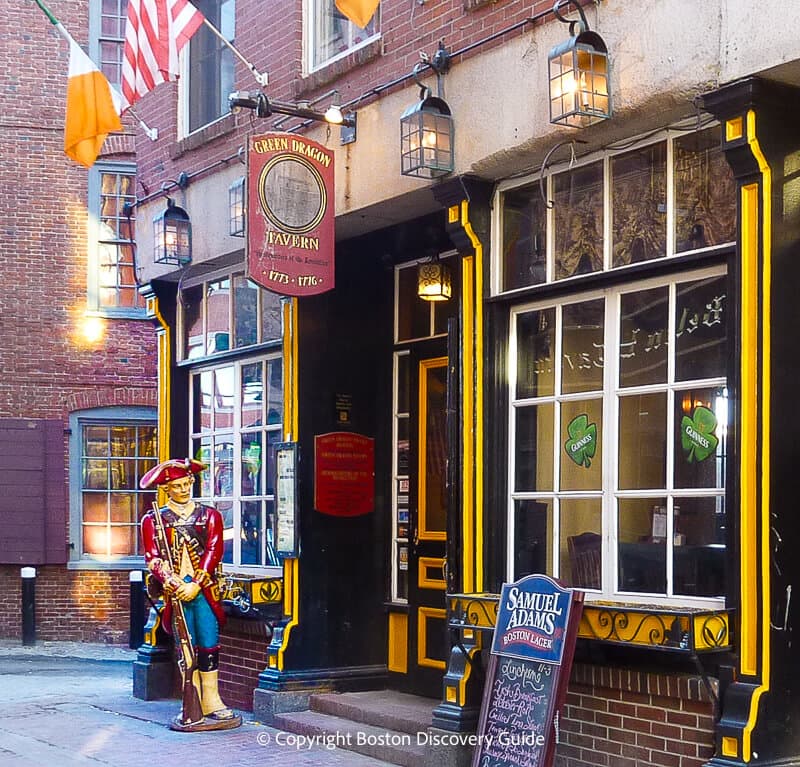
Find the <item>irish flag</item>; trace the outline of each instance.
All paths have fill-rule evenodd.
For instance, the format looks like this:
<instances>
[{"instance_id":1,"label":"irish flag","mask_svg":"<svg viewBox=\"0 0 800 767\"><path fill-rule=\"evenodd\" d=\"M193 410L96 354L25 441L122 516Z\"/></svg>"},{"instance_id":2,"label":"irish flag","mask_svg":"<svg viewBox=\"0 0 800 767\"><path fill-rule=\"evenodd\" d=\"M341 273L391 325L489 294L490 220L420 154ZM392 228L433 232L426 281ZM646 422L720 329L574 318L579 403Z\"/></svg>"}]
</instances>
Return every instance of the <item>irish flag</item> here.
<instances>
[{"instance_id":1,"label":"irish flag","mask_svg":"<svg viewBox=\"0 0 800 767\"><path fill-rule=\"evenodd\" d=\"M94 63L59 23L59 30L70 43L70 51L64 143L65 153L72 159L88 168L94 164L105 139L110 132L121 131L121 97Z\"/></svg>"},{"instance_id":2,"label":"irish flag","mask_svg":"<svg viewBox=\"0 0 800 767\"><path fill-rule=\"evenodd\" d=\"M366 28L373 16L379 4L379 0L335 0L335 4L338 10L352 22L362 29Z\"/></svg>"}]
</instances>

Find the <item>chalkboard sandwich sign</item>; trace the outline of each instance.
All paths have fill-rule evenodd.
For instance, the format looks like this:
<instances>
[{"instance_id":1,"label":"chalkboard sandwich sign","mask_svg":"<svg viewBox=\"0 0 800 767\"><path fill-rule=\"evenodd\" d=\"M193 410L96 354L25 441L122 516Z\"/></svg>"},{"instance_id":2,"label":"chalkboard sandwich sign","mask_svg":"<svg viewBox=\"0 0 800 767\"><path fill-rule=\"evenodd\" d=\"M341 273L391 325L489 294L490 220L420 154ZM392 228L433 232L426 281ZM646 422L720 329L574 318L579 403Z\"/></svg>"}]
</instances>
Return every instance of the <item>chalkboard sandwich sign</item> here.
<instances>
[{"instance_id":1,"label":"chalkboard sandwich sign","mask_svg":"<svg viewBox=\"0 0 800 767\"><path fill-rule=\"evenodd\" d=\"M516 582L503 585L478 727L478 739L471 767L551 767L556 743L554 719L564 702L583 602L583 592L562 588L555 580L543 575L529 575Z\"/></svg>"}]
</instances>

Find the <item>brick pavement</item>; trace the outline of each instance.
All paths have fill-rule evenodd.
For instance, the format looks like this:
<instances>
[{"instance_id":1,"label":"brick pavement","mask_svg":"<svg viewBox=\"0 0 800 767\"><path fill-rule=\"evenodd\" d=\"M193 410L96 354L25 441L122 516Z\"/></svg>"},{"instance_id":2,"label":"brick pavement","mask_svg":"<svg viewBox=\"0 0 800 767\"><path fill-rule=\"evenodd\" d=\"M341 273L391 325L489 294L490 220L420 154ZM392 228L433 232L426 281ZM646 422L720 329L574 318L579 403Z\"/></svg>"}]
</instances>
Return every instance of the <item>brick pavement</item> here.
<instances>
[{"instance_id":1,"label":"brick pavement","mask_svg":"<svg viewBox=\"0 0 800 767\"><path fill-rule=\"evenodd\" d=\"M189 734L170 731L166 726L180 704L176 700L140 701L131 695L131 663L136 653L125 648L73 643L44 643L32 648L23 648L17 643L0 640L0 763L5 767L74 767L78 765L137 767L147 763L182 764L190 754L202 753L203 762L234 767L310 766L386 767L386 763L338 748L328 749L318 744L297 749L292 740L297 737L254 722L251 714L242 711L244 722L238 730Z\"/></svg>"}]
</instances>

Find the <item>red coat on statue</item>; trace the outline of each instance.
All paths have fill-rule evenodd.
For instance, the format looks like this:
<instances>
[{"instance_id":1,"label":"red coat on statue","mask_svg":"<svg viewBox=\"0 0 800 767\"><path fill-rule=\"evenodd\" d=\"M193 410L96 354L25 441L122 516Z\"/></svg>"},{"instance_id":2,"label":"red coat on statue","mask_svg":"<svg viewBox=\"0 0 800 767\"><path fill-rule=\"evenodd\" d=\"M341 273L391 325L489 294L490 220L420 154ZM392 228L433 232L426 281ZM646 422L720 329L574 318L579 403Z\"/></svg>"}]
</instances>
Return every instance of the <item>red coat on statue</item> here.
<instances>
[{"instance_id":1,"label":"red coat on statue","mask_svg":"<svg viewBox=\"0 0 800 767\"><path fill-rule=\"evenodd\" d=\"M170 574L163 561L157 544L155 510L148 512L143 518L141 524L145 561L150 571L165 587L167 593L177 584L182 552L185 547L188 552L194 573L193 580L199 584L221 627L226 623L216 576L223 554L223 534L224 526L221 514L215 508L196 504L193 511L184 519L168 506L160 507L159 513L163 521L176 573ZM171 599L166 599L162 624L171 633Z\"/></svg>"}]
</instances>

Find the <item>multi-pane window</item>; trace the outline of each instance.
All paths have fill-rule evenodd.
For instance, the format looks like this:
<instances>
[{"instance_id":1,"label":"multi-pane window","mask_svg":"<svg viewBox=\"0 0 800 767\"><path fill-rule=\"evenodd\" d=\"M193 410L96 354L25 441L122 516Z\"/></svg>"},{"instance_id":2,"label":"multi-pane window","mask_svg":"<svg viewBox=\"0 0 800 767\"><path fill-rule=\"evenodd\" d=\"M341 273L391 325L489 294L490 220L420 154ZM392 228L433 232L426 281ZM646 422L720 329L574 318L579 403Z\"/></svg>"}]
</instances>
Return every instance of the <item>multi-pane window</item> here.
<instances>
[{"instance_id":1,"label":"multi-pane window","mask_svg":"<svg viewBox=\"0 0 800 767\"><path fill-rule=\"evenodd\" d=\"M109 312L139 313L143 310L144 302L138 291L136 279L134 253L134 211L127 212L123 210L124 203L135 203L135 170L132 166L110 165L99 165L92 169L89 188L90 222L91 241L90 245L89 298L90 309Z\"/></svg>"},{"instance_id":2,"label":"multi-pane window","mask_svg":"<svg viewBox=\"0 0 800 767\"><path fill-rule=\"evenodd\" d=\"M202 25L189 41L187 100L188 132L192 132L214 121L228 113L228 95L234 91L234 58L231 49L220 40L207 26ZM227 40L233 44L235 33L235 0L198 0L194 4Z\"/></svg>"},{"instance_id":3,"label":"multi-pane window","mask_svg":"<svg viewBox=\"0 0 800 767\"><path fill-rule=\"evenodd\" d=\"M334 0L307 0L307 10L308 68L310 72L319 69L337 58L341 58L378 35L380 10L378 9L365 28L361 29L345 17L337 8Z\"/></svg>"},{"instance_id":4,"label":"multi-pane window","mask_svg":"<svg viewBox=\"0 0 800 767\"><path fill-rule=\"evenodd\" d=\"M155 465L157 452L155 422L143 420L122 420L106 421L92 418L78 420L79 462L79 503L80 513L78 541L73 540L73 545L78 545L81 558L107 562L142 554L139 532L139 523L155 499L155 492L139 490L139 481L143 474Z\"/></svg>"},{"instance_id":5,"label":"multi-pane window","mask_svg":"<svg viewBox=\"0 0 800 767\"><path fill-rule=\"evenodd\" d=\"M236 566L277 566L279 562L275 553L275 517L274 502L275 446L282 438L283 386L281 356L277 354L250 358L193 371L190 375L190 391L191 455L209 465L196 488L199 501L214 505L222 514L224 522L224 562Z\"/></svg>"},{"instance_id":6,"label":"multi-pane window","mask_svg":"<svg viewBox=\"0 0 800 767\"><path fill-rule=\"evenodd\" d=\"M114 86L119 86L121 82L121 76L128 0L100 0L90 4L92 37L91 44L91 56L97 64L110 83Z\"/></svg>"},{"instance_id":7,"label":"multi-pane window","mask_svg":"<svg viewBox=\"0 0 800 767\"><path fill-rule=\"evenodd\" d=\"M515 309L511 316L510 427L511 440L509 552L509 577L515 579L532 572L548 573L578 587L637 601L719 597L724 593L725 463L728 436L726 365L729 305L726 274L719 267L674 278L635 283L593 294L573 295L561 302L548 301Z\"/></svg>"},{"instance_id":8,"label":"multi-pane window","mask_svg":"<svg viewBox=\"0 0 800 767\"><path fill-rule=\"evenodd\" d=\"M501 246L494 292L503 292L572 278L731 243L736 238L736 202L734 178L720 148L720 126L715 126L698 131L669 130L664 139L621 150L604 152L604 156L548 174L547 178L521 186L508 185L500 194L501 222Z\"/></svg>"},{"instance_id":9,"label":"multi-pane window","mask_svg":"<svg viewBox=\"0 0 800 767\"><path fill-rule=\"evenodd\" d=\"M187 360L205 357L258 344L279 341L282 336L282 320L281 297L274 293L263 289L240 273L227 273L183 290L180 297L181 358Z\"/></svg>"}]
</instances>

